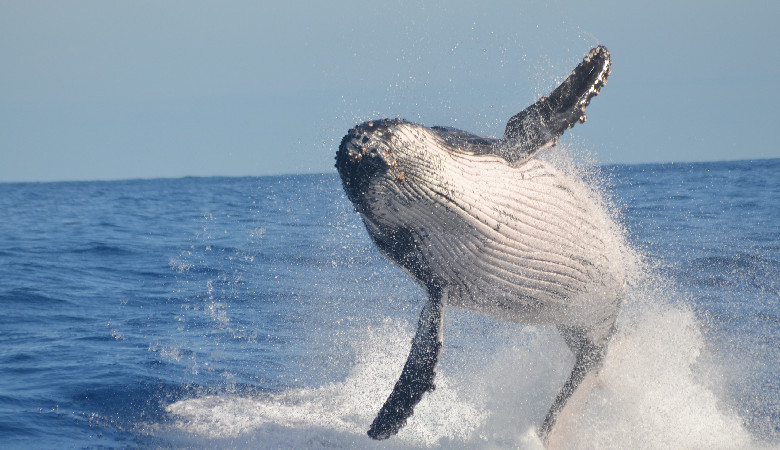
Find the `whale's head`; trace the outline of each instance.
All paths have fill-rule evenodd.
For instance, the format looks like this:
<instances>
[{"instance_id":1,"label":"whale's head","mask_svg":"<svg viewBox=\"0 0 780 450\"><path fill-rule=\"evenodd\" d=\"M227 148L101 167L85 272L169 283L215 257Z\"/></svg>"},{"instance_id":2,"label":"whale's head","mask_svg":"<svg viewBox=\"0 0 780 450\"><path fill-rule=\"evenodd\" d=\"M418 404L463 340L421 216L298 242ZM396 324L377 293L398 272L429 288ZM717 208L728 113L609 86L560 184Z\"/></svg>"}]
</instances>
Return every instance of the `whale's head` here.
<instances>
[{"instance_id":1,"label":"whale's head","mask_svg":"<svg viewBox=\"0 0 780 450\"><path fill-rule=\"evenodd\" d=\"M343 139L336 155L336 167L341 178L344 190L358 212L368 220L378 224L390 225L399 219L398 214L419 202L435 203L441 199L434 193L439 192L446 176L438 162L454 149L431 129L400 119L383 119L363 123L351 129Z\"/></svg>"},{"instance_id":2,"label":"whale's head","mask_svg":"<svg viewBox=\"0 0 780 450\"><path fill-rule=\"evenodd\" d=\"M433 130L401 119L384 119L363 123L351 129L343 139L336 155L336 166L347 196L362 217L370 233L381 249L395 254L394 259L398 259L399 246L408 245L402 238L412 238L423 231L424 223L419 219L422 213L431 219L432 212L439 212L448 199L441 194L452 184L447 181L448 171L443 168L442 162L450 157L453 148Z\"/></svg>"},{"instance_id":3,"label":"whale's head","mask_svg":"<svg viewBox=\"0 0 780 450\"><path fill-rule=\"evenodd\" d=\"M343 138L336 156L336 167L341 178L344 189L349 198L359 213L366 213L372 210L372 203L379 200L377 191L387 178L392 178L394 170L398 164L393 154L393 134L395 126L401 121L384 119L363 123L349 130L348 134Z\"/></svg>"}]
</instances>

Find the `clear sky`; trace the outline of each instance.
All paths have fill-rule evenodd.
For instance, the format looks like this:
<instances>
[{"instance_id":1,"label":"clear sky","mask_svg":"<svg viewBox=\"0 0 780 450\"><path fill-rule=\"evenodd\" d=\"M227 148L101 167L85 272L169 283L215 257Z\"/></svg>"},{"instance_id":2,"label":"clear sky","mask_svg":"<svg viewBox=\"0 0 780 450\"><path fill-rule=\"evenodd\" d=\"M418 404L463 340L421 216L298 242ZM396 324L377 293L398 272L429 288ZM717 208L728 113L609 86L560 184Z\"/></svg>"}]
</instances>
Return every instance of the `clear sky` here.
<instances>
[{"instance_id":1,"label":"clear sky","mask_svg":"<svg viewBox=\"0 0 780 450\"><path fill-rule=\"evenodd\" d=\"M563 141L592 151L604 163L722 160L780 157L777 134L780 91L780 2L703 0L644 2L614 1L338 1L323 2L231 1L0 1L0 182L331 172L338 142L351 125L378 117L403 117L427 125L450 125L483 135L500 136L508 118L556 86L595 44L605 44L613 55L613 72L609 82L588 109L589 121L570 130Z\"/></svg>"}]
</instances>

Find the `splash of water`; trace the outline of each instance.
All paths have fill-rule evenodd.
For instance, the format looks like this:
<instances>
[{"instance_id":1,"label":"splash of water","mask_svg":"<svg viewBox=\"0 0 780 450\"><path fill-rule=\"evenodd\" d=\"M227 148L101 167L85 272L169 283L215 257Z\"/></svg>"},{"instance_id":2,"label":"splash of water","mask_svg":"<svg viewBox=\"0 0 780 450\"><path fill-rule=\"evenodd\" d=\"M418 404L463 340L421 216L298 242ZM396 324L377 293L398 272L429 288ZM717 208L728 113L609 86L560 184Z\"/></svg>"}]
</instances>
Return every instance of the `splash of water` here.
<instances>
[{"instance_id":1,"label":"splash of water","mask_svg":"<svg viewBox=\"0 0 780 450\"><path fill-rule=\"evenodd\" d=\"M446 344L468 314L449 311L445 331L445 345L434 391L424 397L406 426L390 441L372 442L364 433L396 381L407 354L413 326L388 319L380 327L360 330L349 338L355 353L346 379L311 388L292 389L277 393L257 395L214 395L177 401L165 409L174 420L166 433L178 433L183 443L224 447L240 447L258 444L269 447L362 447L399 448L412 447L489 448L499 447L542 448L535 431L574 362L560 338L549 328L538 326L521 327L485 319L476 325L486 339L467 339L451 348ZM594 390L588 396L580 416L568 422L557 441L564 448L741 448L760 446L745 429L739 416L716 396L717 369L698 361L706 346L698 321L674 286L626 249L626 255L615 255L625 261L630 282L627 298ZM556 164L566 172L586 179L597 197L604 199L597 177L557 151ZM614 239L622 239L623 232L616 227ZM602 206L612 209L605 199Z\"/></svg>"},{"instance_id":2,"label":"splash of water","mask_svg":"<svg viewBox=\"0 0 780 450\"><path fill-rule=\"evenodd\" d=\"M697 370L697 359L705 344L693 312L683 308L657 302L659 298L646 297L623 314L619 329L611 344L596 389L592 392L580 419L570 424L563 442L568 448L747 448L753 444L736 413L727 409L699 378L705 374ZM358 354L347 379L315 388L289 390L281 393L256 396L221 395L181 400L166 407L175 419L173 429L198 436L214 445L262 442L272 446L292 447L363 446L374 445L364 433L396 379L405 359L411 330L389 319L383 326L355 339ZM552 346L561 355L566 350L539 327L529 327L510 340L508 327L497 334L506 340L490 353L483 366L471 367L453 362L454 350L444 354L451 359L438 374L436 390L424 398L409 423L394 439L382 445L392 447L484 447L505 446L536 449L541 445L533 431L541 419L557 385L572 361L557 361L539 349Z\"/></svg>"}]
</instances>

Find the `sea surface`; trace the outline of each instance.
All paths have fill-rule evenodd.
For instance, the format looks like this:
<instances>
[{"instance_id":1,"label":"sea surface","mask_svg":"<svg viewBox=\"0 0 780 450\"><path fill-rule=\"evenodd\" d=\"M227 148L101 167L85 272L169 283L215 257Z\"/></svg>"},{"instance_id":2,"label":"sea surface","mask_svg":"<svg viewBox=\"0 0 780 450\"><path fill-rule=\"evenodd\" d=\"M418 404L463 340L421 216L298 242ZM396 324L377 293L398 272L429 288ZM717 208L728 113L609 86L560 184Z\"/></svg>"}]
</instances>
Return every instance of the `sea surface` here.
<instances>
[{"instance_id":1,"label":"sea surface","mask_svg":"<svg viewBox=\"0 0 780 450\"><path fill-rule=\"evenodd\" d=\"M453 309L445 311L445 342L435 391L423 399L408 424L395 438L377 444L364 433L400 373L425 295L408 276L379 255L345 196L336 174L246 178L193 178L98 182L0 183L0 448L210 447L215 448L416 448L537 448L534 433L574 361L555 331L546 326L507 324ZM608 166L599 168L604 190L641 261L602 372L602 380L578 425L576 448L771 448L780 446L780 159L750 161Z\"/></svg>"}]
</instances>

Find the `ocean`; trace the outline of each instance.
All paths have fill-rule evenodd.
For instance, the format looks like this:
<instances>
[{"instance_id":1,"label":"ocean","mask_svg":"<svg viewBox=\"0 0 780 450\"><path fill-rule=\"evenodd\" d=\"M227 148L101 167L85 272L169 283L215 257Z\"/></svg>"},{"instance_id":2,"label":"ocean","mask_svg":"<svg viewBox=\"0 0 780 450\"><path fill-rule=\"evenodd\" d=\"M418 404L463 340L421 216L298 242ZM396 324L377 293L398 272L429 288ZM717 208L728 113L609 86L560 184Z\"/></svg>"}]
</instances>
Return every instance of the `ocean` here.
<instances>
[{"instance_id":1,"label":"ocean","mask_svg":"<svg viewBox=\"0 0 780 450\"><path fill-rule=\"evenodd\" d=\"M508 324L451 308L445 311L444 344L435 391L425 396L406 427L389 441L373 442L364 433L399 375L425 296L411 279L379 254L344 194L336 173L246 178L191 178L122 181L0 184L0 447L5 448L324 448L538 448L533 436L574 361L562 340L549 326ZM572 448L770 448L780 446L780 159L749 161L603 166L598 170L602 188L640 261L595 391L577 427Z\"/></svg>"}]
</instances>

